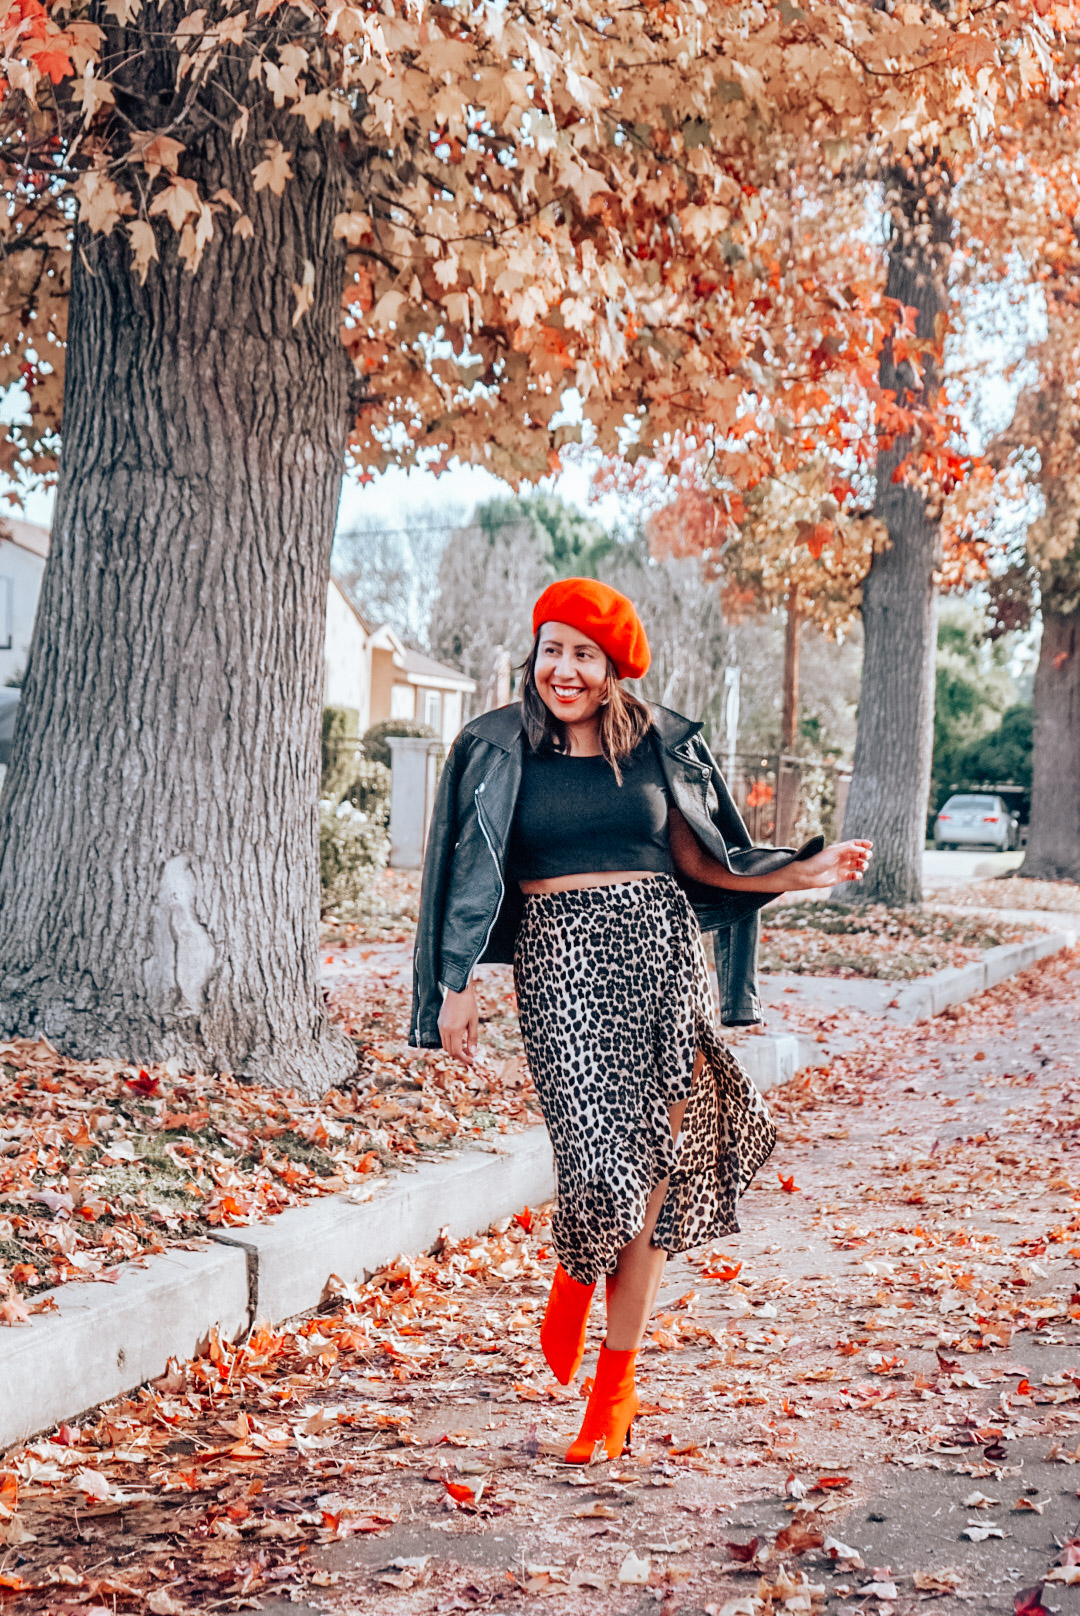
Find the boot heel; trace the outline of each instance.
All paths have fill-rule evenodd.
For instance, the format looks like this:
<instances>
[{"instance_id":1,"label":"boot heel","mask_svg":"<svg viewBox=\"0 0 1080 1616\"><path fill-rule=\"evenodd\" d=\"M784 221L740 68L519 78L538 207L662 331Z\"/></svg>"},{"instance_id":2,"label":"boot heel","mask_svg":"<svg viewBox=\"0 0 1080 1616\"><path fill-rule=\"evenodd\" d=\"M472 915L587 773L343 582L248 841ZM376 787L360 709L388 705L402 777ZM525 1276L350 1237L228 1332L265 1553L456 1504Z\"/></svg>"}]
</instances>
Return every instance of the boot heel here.
<instances>
[{"instance_id":1,"label":"boot heel","mask_svg":"<svg viewBox=\"0 0 1080 1616\"><path fill-rule=\"evenodd\" d=\"M633 1420L638 1413L639 1403L635 1387L635 1369L636 1351L612 1352L606 1345L601 1348L594 1381L578 1437L566 1454L566 1463L585 1464L590 1462L597 1442L602 1442L609 1459L615 1460L623 1453Z\"/></svg>"}]
</instances>

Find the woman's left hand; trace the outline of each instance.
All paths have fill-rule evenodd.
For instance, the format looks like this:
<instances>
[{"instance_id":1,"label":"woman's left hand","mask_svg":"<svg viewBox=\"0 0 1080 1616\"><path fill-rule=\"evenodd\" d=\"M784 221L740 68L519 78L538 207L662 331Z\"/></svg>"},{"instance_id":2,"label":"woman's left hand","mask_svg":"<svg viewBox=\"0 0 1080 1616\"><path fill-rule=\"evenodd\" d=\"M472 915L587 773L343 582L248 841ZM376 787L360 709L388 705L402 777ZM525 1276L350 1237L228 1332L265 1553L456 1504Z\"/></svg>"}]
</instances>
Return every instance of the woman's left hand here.
<instances>
[{"instance_id":1,"label":"woman's left hand","mask_svg":"<svg viewBox=\"0 0 1080 1616\"><path fill-rule=\"evenodd\" d=\"M873 843L868 840L858 839L830 845L809 859L792 863L784 872L792 877L792 887L788 890L802 890L822 888L853 881L860 881L871 856Z\"/></svg>"}]
</instances>

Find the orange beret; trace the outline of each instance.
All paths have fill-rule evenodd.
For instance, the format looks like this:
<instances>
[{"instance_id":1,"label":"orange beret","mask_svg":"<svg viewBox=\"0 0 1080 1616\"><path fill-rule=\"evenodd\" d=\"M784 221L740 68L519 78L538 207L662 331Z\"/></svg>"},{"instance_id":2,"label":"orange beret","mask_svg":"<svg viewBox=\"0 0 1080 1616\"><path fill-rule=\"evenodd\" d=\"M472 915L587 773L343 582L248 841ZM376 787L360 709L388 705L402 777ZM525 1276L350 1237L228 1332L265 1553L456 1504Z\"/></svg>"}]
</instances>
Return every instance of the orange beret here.
<instances>
[{"instance_id":1,"label":"orange beret","mask_svg":"<svg viewBox=\"0 0 1080 1616\"><path fill-rule=\"evenodd\" d=\"M610 658L620 678L640 678L649 669L651 654L644 628L631 601L613 588L589 578L566 578L553 583L540 596L533 609L533 631L535 636L545 622L561 622L577 629L596 642Z\"/></svg>"}]
</instances>

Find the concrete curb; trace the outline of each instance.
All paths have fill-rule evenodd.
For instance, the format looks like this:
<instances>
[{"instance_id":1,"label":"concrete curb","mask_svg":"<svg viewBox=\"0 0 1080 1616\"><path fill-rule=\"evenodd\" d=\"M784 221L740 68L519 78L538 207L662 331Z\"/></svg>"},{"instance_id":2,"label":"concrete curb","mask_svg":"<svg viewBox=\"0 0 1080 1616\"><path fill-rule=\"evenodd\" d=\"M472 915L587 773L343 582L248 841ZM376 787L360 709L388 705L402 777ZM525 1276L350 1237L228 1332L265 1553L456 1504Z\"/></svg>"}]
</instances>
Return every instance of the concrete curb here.
<instances>
[{"instance_id":1,"label":"concrete curb","mask_svg":"<svg viewBox=\"0 0 1080 1616\"><path fill-rule=\"evenodd\" d=\"M524 1207L550 1200L556 1191L551 1145L544 1127L536 1127L500 1139L497 1150L471 1150L448 1160L428 1162L416 1173L399 1173L377 1181L372 1199L357 1203L340 1194L283 1212L268 1223L239 1229L222 1238L241 1247L252 1258L257 1280L252 1315L260 1321L279 1321L316 1307L331 1273L348 1282L362 1281L398 1256L430 1250L444 1228L454 1240L479 1232Z\"/></svg>"},{"instance_id":2,"label":"concrete curb","mask_svg":"<svg viewBox=\"0 0 1080 1616\"><path fill-rule=\"evenodd\" d=\"M921 981L905 984L897 990L895 997L898 1002L890 1018L902 1024L910 1024L931 1018L950 1006L965 1002L1043 959L1075 945L1078 935L1074 932L1054 932L1017 944L1006 944L987 950L982 959L965 966L944 969Z\"/></svg>"},{"instance_id":3,"label":"concrete curb","mask_svg":"<svg viewBox=\"0 0 1080 1616\"><path fill-rule=\"evenodd\" d=\"M361 1281L399 1255L429 1251L445 1228L453 1239L475 1234L526 1206L552 1199L555 1186L551 1145L544 1127L532 1127L497 1144L374 1181L370 1198L358 1203L341 1194L288 1210L269 1223L215 1235L206 1250L170 1250L145 1264L121 1266L117 1283L68 1284L51 1291L59 1310L36 1317L33 1326L0 1330L0 1451L164 1374L170 1357L190 1358L215 1325L227 1339L239 1339L258 1322L275 1323L317 1306L331 1273L348 1282Z\"/></svg>"},{"instance_id":4,"label":"concrete curb","mask_svg":"<svg viewBox=\"0 0 1080 1616\"><path fill-rule=\"evenodd\" d=\"M8 1328L0 1337L0 1447L6 1447L121 1394L164 1372L169 1358L191 1358L214 1323L230 1338L243 1334L250 1320L248 1269L244 1252L223 1245L204 1250L172 1250L151 1259L145 1267L122 1265L116 1283L67 1284L51 1292L60 1310L37 1318L31 1328Z\"/></svg>"},{"instance_id":5,"label":"concrete curb","mask_svg":"<svg viewBox=\"0 0 1080 1616\"><path fill-rule=\"evenodd\" d=\"M287 1211L269 1223L221 1234L203 1251L171 1250L141 1266L122 1266L115 1284L66 1285L51 1292L59 1311L39 1316L32 1327L0 1330L0 1450L129 1391L165 1372L170 1357L189 1358L215 1325L230 1340L243 1336L256 1322L275 1323L316 1306L331 1273L348 1282L362 1280L400 1254L429 1251L445 1227L453 1239L477 1233L528 1205L549 1200L555 1191L551 1147L544 1128L535 1127L491 1145L374 1181L370 1198L361 1202L339 1194ZM984 961L900 988L885 984L901 1004L884 1014L914 1022L969 998L1075 942L1075 934L1059 933L988 951ZM766 1093L821 1056L817 1046L792 1034L735 1039L732 1048L760 1090Z\"/></svg>"},{"instance_id":6,"label":"concrete curb","mask_svg":"<svg viewBox=\"0 0 1080 1616\"><path fill-rule=\"evenodd\" d=\"M801 1046L806 1042L793 1035L768 1035L751 1037L731 1044L732 1050L762 1095L790 1080L800 1068L808 1063L809 1058Z\"/></svg>"}]
</instances>

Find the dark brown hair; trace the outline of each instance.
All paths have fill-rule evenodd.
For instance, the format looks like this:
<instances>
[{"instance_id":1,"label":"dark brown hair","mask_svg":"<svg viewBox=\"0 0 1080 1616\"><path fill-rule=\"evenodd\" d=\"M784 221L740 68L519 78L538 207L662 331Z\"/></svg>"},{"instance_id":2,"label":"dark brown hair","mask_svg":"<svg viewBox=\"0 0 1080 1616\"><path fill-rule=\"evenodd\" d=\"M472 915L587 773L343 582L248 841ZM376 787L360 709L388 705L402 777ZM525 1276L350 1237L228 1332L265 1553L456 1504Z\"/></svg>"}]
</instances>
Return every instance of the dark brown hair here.
<instances>
[{"instance_id":1,"label":"dark brown hair","mask_svg":"<svg viewBox=\"0 0 1080 1616\"><path fill-rule=\"evenodd\" d=\"M621 763L627 760L652 727L652 717L646 703L622 688L613 662L608 657L606 687L599 722L599 736L602 753L612 768L618 783L622 783ZM535 667L542 629L536 636L528 658L521 666L521 697L525 735L532 751L548 749L558 752L569 752L567 725L552 713L540 694L535 679Z\"/></svg>"}]
</instances>

